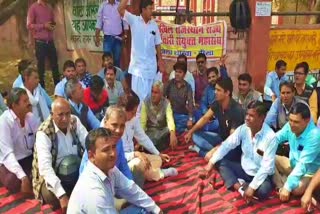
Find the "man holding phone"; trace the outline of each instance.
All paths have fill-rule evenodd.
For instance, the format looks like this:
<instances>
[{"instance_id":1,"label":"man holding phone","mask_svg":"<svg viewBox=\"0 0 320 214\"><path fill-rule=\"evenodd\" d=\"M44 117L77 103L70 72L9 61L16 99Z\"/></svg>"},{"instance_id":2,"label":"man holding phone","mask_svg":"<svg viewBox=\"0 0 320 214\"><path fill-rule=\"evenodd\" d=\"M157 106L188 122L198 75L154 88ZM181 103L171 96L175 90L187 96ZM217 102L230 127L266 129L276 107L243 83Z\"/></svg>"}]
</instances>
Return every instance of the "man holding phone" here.
<instances>
[{"instance_id":1,"label":"man holding phone","mask_svg":"<svg viewBox=\"0 0 320 214\"><path fill-rule=\"evenodd\" d=\"M45 88L44 76L45 72L45 61L46 57L49 59L53 78L55 86L60 80L60 76L58 68L57 54L53 39L53 31L55 30L56 24L54 20L54 14L53 9L47 0L38 0L30 6L28 12L27 23L27 27L30 33L29 40L30 46L34 41L35 52L37 60L37 64L41 87Z\"/></svg>"}]
</instances>

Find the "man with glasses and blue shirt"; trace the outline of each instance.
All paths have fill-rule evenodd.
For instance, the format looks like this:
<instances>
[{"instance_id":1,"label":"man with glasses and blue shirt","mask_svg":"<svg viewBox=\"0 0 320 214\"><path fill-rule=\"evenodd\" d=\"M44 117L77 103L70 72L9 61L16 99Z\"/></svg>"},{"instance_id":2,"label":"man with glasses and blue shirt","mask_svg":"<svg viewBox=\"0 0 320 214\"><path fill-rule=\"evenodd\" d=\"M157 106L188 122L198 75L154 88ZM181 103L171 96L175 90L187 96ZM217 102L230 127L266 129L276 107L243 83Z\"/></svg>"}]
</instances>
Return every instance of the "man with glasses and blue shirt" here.
<instances>
[{"instance_id":1,"label":"man with glasses and blue shirt","mask_svg":"<svg viewBox=\"0 0 320 214\"><path fill-rule=\"evenodd\" d=\"M27 194L32 194L31 171L33 156L33 146L35 142L35 134L38 128L40 121L31 113L32 109L27 92L21 88L13 88L9 94L7 100L7 102L9 109L2 114L0 118L0 182L11 192L15 193L20 191Z\"/></svg>"}]
</instances>

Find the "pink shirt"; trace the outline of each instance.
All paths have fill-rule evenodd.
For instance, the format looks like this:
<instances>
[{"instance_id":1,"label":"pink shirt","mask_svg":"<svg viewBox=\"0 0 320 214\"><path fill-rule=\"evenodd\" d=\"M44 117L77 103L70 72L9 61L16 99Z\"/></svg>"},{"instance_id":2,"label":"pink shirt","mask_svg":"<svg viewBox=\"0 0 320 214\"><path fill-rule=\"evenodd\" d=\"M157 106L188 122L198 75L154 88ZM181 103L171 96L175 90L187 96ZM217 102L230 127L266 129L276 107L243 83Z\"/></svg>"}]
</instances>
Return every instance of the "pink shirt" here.
<instances>
[{"instance_id":1,"label":"pink shirt","mask_svg":"<svg viewBox=\"0 0 320 214\"><path fill-rule=\"evenodd\" d=\"M50 22L54 22L54 15L52 7L48 4L35 2L30 7L28 12L27 23L27 27L31 32L33 36L34 39L42 40L47 41L52 41L53 39L53 32L48 30L44 28L45 23Z\"/></svg>"}]
</instances>

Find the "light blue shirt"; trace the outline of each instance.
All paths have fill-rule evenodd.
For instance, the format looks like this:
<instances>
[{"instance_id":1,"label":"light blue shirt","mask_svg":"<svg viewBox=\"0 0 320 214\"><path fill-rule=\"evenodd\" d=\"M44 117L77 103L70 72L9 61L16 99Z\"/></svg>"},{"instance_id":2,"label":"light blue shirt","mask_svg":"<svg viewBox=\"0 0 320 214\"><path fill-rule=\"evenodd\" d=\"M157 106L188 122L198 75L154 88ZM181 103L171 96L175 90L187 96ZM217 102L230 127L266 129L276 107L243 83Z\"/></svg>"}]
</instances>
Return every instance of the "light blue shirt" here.
<instances>
[{"instance_id":1,"label":"light blue shirt","mask_svg":"<svg viewBox=\"0 0 320 214\"><path fill-rule=\"evenodd\" d=\"M139 187L131 180L129 180L115 167L110 170L107 175L98 168L90 161L80 177L74 188L69 201L67 213L71 214L79 213L112 214L117 214L118 212L115 207L114 198L115 195L125 199L132 204L144 208L146 211L154 213L159 213L160 209L150 197Z\"/></svg>"},{"instance_id":2,"label":"light blue shirt","mask_svg":"<svg viewBox=\"0 0 320 214\"><path fill-rule=\"evenodd\" d=\"M65 90L65 85L67 81L67 80L65 77L56 85L54 93L55 96L58 96L66 98L65 92L64 88Z\"/></svg>"},{"instance_id":3,"label":"light blue shirt","mask_svg":"<svg viewBox=\"0 0 320 214\"><path fill-rule=\"evenodd\" d=\"M289 77L286 74L279 79L279 78L276 72L274 71L267 73L266 82L264 88L264 99L270 101L272 100L272 95L274 95L278 98L280 95L280 88L279 90L280 83L284 82L285 81L289 81Z\"/></svg>"},{"instance_id":4,"label":"light blue shirt","mask_svg":"<svg viewBox=\"0 0 320 214\"><path fill-rule=\"evenodd\" d=\"M89 125L91 129L95 129L100 127L100 122L95 116L89 107L88 106L87 119L88 125ZM74 102L69 99L69 102L72 107L76 110L79 115L81 115L81 111L83 106L83 104L81 103L78 105L74 103Z\"/></svg>"},{"instance_id":5,"label":"light blue shirt","mask_svg":"<svg viewBox=\"0 0 320 214\"><path fill-rule=\"evenodd\" d=\"M51 108L52 100L44 88L39 84L41 92L41 93L44 97L49 108L50 110ZM22 75L19 75L14 82L12 86L12 88L19 88L23 85L24 85L22 78Z\"/></svg>"},{"instance_id":6,"label":"light blue shirt","mask_svg":"<svg viewBox=\"0 0 320 214\"><path fill-rule=\"evenodd\" d=\"M118 67L114 66L116 69L116 80L122 82L125 78L125 72L124 72ZM103 79L104 81L105 77L105 73L104 72L105 68L102 68L98 73L97 75Z\"/></svg>"},{"instance_id":7,"label":"light blue shirt","mask_svg":"<svg viewBox=\"0 0 320 214\"><path fill-rule=\"evenodd\" d=\"M306 175L313 175L320 167L320 129L314 125L312 118L309 123L301 135L297 137L291 130L289 123L286 124L281 130L276 133L277 143L282 144L285 142L289 142L290 150L289 155L290 165L293 170L288 177L286 183L284 184L284 188L291 192L299 186L299 183L302 177Z\"/></svg>"},{"instance_id":8,"label":"light blue shirt","mask_svg":"<svg viewBox=\"0 0 320 214\"><path fill-rule=\"evenodd\" d=\"M242 152L241 161L241 165L244 171L249 175L254 177L249 186L255 190L263 183L268 176L274 174L275 160L275 155L277 148L278 144L276 142L275 133L268 125L264 124L261 130L253 136L250 128L245 124L240 126L225 140L214 154L210 160L211 163L214 164L223 158L228 152L236 147L241 144Z\"/></svg>"}]
</instances>

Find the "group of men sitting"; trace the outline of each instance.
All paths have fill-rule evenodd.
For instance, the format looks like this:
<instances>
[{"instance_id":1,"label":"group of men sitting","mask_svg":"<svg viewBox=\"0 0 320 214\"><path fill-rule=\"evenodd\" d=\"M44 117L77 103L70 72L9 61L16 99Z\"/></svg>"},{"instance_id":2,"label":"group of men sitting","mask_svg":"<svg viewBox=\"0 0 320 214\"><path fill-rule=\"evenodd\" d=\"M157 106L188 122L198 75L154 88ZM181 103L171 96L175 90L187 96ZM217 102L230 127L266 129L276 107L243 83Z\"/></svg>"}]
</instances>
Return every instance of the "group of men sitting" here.
<instances>
[{"instance_id":1,"label":"group of men sitting","mask_svg":"<svg viewBox=\"0 0 320 214\"><path fill-rule=\"evenodd\" d=\"M20 191L27 194L34 194L35 198L69 213L121 213L162 213L161 209L154 202L142 189L145 180L158 181L169 176L176 176L179 172L174 168L161 169L163 162L170 162L170 157L162 152L169 148L174 150L178 143L177 136L184 133L185 143L193 141L189 149L198 153L209 163L199 174L201 178L209 175L214 167L218 170L225 182L226 187L238 191L247 201L267 199L276 185L281 201L288 201L291 195L302 196L302 207L308 208L312 200L312 194L319 184L320 172L315 175L320 166L320 130L315 124L318 114L316 84L306 81L309 70L307 63L299 63L294 70L294 83L289 82L285 73L286 63L280 59L276 65L276 71L268 73L264 96L252 88L252 78L247 72L238 76L238 94L233 94L233 81L229 78L223 59L219 69L215 67L206 68L206 55L200 53L196 58L197 70L191 73L187 69L187 57L183 55L179 56L171 74L169 82L164 85L161 81L155 81L149 96L143 101L130 89L130 77L113 65L112 53L105 53L102 57L103 68L95 76L87 71L85 59L80 58L75 61L65 61L63 68L64 78L56 85L53 103L45 90L41 87L37 70L29 60L22 60L18 67L20 74L6 98L6 106L0 99L0 105L3 110L0 120L0 182L12 192Z\"/></svg>"}]
</instances>

